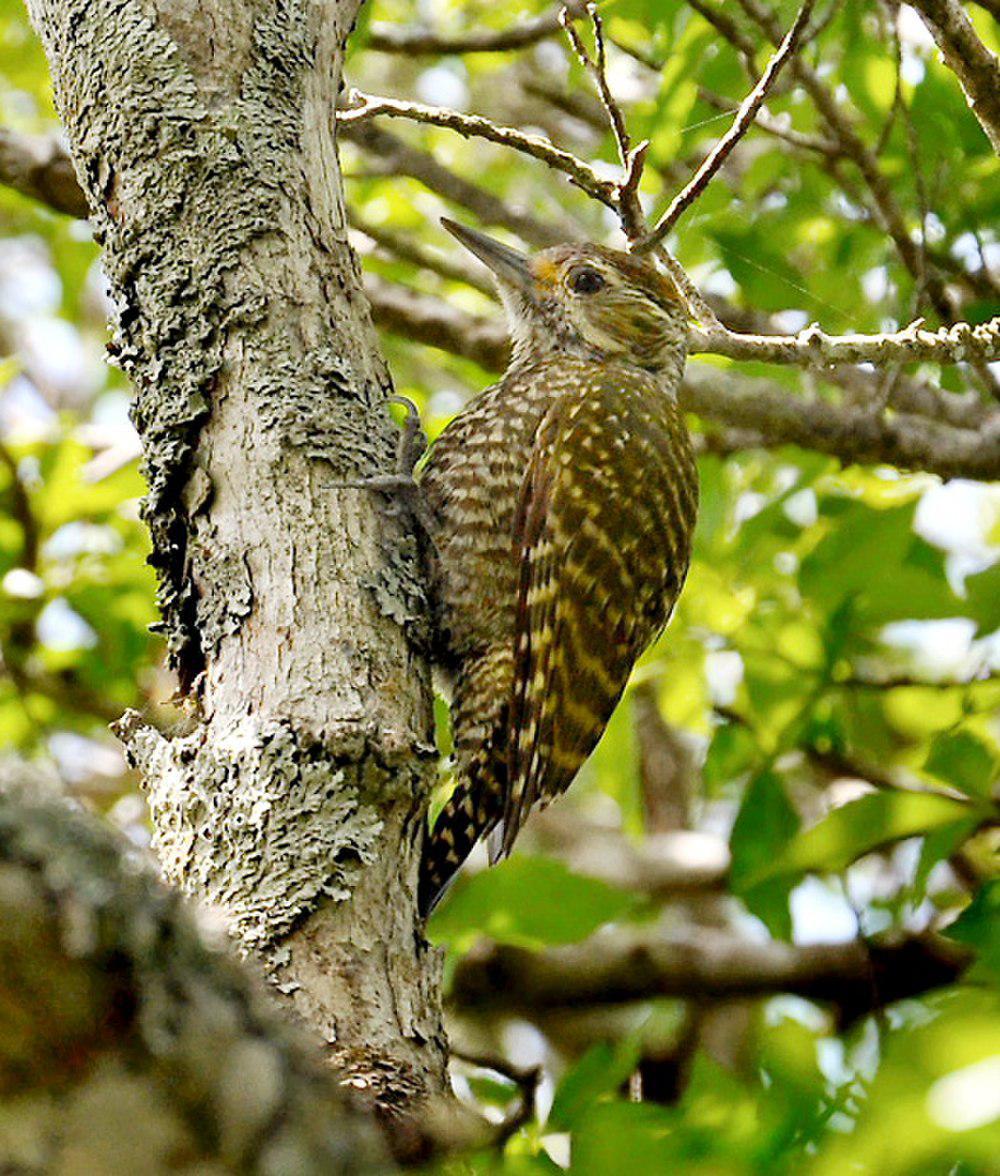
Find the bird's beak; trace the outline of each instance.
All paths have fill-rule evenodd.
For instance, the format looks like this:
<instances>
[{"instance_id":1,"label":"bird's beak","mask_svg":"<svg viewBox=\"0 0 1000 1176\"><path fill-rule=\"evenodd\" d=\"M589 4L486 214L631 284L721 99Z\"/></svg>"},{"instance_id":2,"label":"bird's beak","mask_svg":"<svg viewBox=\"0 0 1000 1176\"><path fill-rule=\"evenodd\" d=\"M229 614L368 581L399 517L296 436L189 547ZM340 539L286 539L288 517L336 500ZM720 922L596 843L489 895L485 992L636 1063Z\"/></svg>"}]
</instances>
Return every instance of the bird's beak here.
<instances>
[{"instance_id":1,"label":"bird's beak","mask_svg":"<svg viewBox=\"0 0 1000 1176\"><path fill-rule=\"evenodd\" d=\"M445 229L489 268L500 283L514 287L523 292L529 293L534 283L527 256L483 233L442 217L441 222Z\"/></svg>"}]
</instances>

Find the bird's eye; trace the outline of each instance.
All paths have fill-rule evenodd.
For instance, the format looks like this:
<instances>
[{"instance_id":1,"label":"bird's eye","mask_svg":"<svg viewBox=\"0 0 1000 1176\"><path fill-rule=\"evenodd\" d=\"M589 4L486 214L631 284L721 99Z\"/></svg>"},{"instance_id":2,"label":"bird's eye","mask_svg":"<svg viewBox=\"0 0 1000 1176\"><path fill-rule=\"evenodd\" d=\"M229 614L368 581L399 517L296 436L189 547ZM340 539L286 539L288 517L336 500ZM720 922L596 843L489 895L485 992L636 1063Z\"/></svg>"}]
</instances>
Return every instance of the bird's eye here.
<instances>
[{"instance_id":1,"label":"bird's eye","mask_svg":"<svg viewBox=\"0 0 1000 1176\"><path fill-rule=\"evenodd\" d=\"M568 286L576 294L590 294L595 293L604 287L605 281L602 275L596 270L588 266L582 266L573 270L568 277Z\"/></svg>"}]
</instances>

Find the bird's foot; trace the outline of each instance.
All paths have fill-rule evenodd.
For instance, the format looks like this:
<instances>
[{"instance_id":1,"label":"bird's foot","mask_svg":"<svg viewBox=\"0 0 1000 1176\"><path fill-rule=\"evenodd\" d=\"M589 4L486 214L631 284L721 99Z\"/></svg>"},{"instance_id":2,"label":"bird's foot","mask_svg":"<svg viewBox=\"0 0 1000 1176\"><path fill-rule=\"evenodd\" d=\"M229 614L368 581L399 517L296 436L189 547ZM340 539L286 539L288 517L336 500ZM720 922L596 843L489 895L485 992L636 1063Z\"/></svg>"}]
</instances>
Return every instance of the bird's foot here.
<instances>
[{"instance_id":1,"label":"bird's foot","mask_svg":"<svg viewBox=\"0 0 1000 1176\"><path fill-rule=\"evenodd\" d=\"M413 401L401 395L393 394L387 398L388 402L402 405L406 410L406 417L402 425L397 443L395 469L393 473L375 475L365 478L326 484L331 489L359 489L372 491L384 497L384 511L392 517L408 514L429 536L429 512L413 474L416 464L427 448L427 439L422 427L419 411Z\"/></svg>"},{"instance_id":2,"label":"bird's foot","mask_svg":"<svg viewBox=\"0 0 1000 1176\"><path fill-rule=\"evenodd\" d=\"M412 471L427 448L427 443L417 407L406 397L392 394L388 401L403 405L407 414L402 426L397 444L395 468L394 472L326 484L329 489L365 490L379 496L381 513L414 534L431 611L431 633L437 634L440 593L440 564L433 536L436 529L432 512ZM428 642L432 644L438 639L432 636Z\"/></svg>"}]
</instances>

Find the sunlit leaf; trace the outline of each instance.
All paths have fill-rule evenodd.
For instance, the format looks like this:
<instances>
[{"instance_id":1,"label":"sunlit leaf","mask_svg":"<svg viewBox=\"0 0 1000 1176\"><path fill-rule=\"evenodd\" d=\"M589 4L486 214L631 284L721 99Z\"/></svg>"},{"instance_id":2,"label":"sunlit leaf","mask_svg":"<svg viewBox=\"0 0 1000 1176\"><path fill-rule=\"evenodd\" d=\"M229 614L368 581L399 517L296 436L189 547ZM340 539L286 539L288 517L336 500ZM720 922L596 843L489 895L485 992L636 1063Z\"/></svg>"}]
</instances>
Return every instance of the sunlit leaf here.
<instances>
[{"instance_id":1,"label":"sunlit leaf","mask_svg":"<svg viewBox=\"0 0 1000 1176\"><path fill-rule=\"evenodd\" d=\"M934 794L897 791L884 791L864 796L835 809L819 822L797 834L774 858L751 874L750 881L758 885L767 880L809 871L837 872L868 852L902 839L929 832L969 818L975 811L963 802Z\"/></svg>"},{"instance_id":2,"label":"sunlit leaf","mask_svg":"<svg viewBox=\"0 0 1000 1176\"><path fill-rule=\"evenodd\" d=\"M436 941L468 940L470 936L485 935L500 941L523 944L570 943L584 938L602 925L636 909L638 898L599 881L575 874L554 859L516 855L489 871L460 879L433 917L429 930Z\"/></svg>"}]
</instances>

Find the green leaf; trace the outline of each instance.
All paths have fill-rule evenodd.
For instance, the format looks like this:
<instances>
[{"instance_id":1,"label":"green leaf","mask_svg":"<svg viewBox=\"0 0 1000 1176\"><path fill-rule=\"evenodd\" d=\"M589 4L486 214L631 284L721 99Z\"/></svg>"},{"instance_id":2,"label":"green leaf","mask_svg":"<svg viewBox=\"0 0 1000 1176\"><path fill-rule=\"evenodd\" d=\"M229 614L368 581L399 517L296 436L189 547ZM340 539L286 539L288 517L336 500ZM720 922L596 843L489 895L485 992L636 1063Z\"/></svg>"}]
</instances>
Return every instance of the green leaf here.
<instances>
[{"instance_id":1,"label":"green leaf","mask_svg":"<svg viewBox=\"0 0 1000 1176\"><path fill-rule=\"evenodd\" d=\"M711 794L718 794L723 787L747 772L759 755L757 743L751 731L740 723L728 722L716 728L709 746L703 770L703 781L706 791Z\"/></svg>"},{"instance_id":2,"label":"green leaf","mask_svg":"<svg viewBox=\"0 0 1000 1176\"><path fill-rule=\"evenodd\" d=\"M930 752L924 766L925 770L947 784L975 796L988 797L997 777L998 764L996 756L991 748L970 730L944 731L932 741Z\"/></svg>"},{"instance_id":3,"label":"green leaf","mask_svg":"<svg viewBox=\"0 0 1000 1176\"><path fill-rule=\"evenodd\" d=\"M966 599L961 612L976 621L980 634L991 633L1000 628L1000 562L992 567L976 575L968 577L965 582Z\"/></svg>"},{"instance_id":4,"label":"green leaf","mask_svg":"<svg viewBox=\"0 0 1000 1176\"><path fill-rule=\"evenodd\" d=\"M831 613L848 605L857 621L869 625L880 625L903 619L927 619L963 615L963 602L953 595L946 579L943 553L925 542L912 531L916 502L877 511L857 501L839 509L834 505L834 526L802 563L798 580L802 593Z\"/></svg>"},{"instance_id":5,"label":"green leaf","mask_svg":"<svg viewBox=\"0 0 1000 1176\"><path fill-rule=\"evenodd\" d=\"M934 794L884 791L866 796L835 809L816 824L798 834L773 860L762 865L750 880L758 885L767 880L810 872L838 872L868 852L899 840L926 833L968 818L975 813L967 803Z\"/></svg>"},{"instance_id":6,"label":"green leaf","mask_svg":"<svg viewBox=\"0 0 1000 1176\"><path fill-rule=\"evenodd\" d=\"M649 1103L618 1102L596 1105L573 1138L573 1170L582 1174L641 1173L665 1173L673 1170L672 1161L675 1157L675 1148L669 1136L673 1118L665 1109Z\"/></svg>"},{"instance_id":7,"label":"green leaf","mask_svg":"<svg viewBox=\"0 0 1000 1176\"><path fill-rule=\"evenodd\" d=\"M950 938L973 947L977 953L979 966L992 974L993 982L1000 982L1000 877L989 881L982 887L956 921L949 926L945 933Z\"/></svg>"},{"instance_id":8,"label":"green leaf","mask_svg":"<svg viewBox=\"0 0 1000 1176\"><path fill-rule=\"evenodd\" d=\"M763 921L774 934L786 939L790 938L792 928L788 902L791 886L785 879L761 880L762 873L794 836L800 824L798 815L788 798L780 778L772 772L765 772L754 779L746 791L730 839L730 848L732 856L731 885L733 892L742 897L748 908Z\"/></svg>"},{"instance_id":9,"label":"green leaf","mask_svg":"<svg viewBox=\"0 0 1000 1176\"><path fill-rule=\"evenodd\" d=\"M613 1045L604 1041L592 1046L564 1077L557 1088L549 1117L550 1124L557 1129L570 1130L580 1125L590 1113L594 1104L605 1096L615 1094L637 1066L641 1050L637 1037L627 1036Z\"/></svg>"},{"instance_id":10,"label":"green leaf","mask_svg":"<svg viewBox=\"0 0 1000 1176\"><path fill-rule=\"evenodd\" d=\"M553 859L518 855L487 871L460 880L430 921L431 938L437 942L473 939L484 934L498 941L528 946L570 943L583 939L605 923L626 916L640 904L638 896L574 873Z\"/></svg>"}]
</instances>

